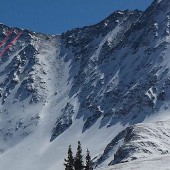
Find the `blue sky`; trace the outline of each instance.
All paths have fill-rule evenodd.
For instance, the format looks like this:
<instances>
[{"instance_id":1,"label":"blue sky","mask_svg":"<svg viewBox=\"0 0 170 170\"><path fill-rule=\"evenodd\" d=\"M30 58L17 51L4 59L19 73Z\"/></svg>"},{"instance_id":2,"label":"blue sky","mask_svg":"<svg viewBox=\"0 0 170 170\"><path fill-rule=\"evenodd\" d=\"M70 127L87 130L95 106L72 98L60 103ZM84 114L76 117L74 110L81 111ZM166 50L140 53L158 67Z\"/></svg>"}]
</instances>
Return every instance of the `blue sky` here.
<instances>
[{"instance_id":1,"label":"blue sky","mask_svg":"<svg viewBox=\"0 0 170 170\"><path fill-rule=\"evenodd\" d=\"M37 32L40 32L52 34L59 34L67 30L78 27L94 24L100 21L105 18L109 15L114 11L120 9L122 10L127 9L139 9L144 10L150 5L153 0L8 0L10 1L4 0L0 0L0 22L10 26L16 27L27 28Z\"/></svg>"}]
</instances>

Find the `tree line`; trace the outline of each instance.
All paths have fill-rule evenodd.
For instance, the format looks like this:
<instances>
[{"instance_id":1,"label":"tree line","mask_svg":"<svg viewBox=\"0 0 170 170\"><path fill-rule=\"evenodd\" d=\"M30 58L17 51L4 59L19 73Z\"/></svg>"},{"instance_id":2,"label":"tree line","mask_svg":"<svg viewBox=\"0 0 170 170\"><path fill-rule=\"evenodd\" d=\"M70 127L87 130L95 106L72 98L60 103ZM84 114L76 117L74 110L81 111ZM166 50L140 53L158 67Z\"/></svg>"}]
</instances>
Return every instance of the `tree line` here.
<instances>
[{"instance_id":1,"label":"tree line","mask_svg":"<svg viewBox=\"0 0 170 170\"><path fill-rule=\"evenodd\" d=\"M68 154L67 159L63 160L65 161L64 166L65 166L65 170L93 170L93 167L90 154L89 150L87 150L86 157L85 156L86 161L84 165L83 159L82 150L80 141L78 141L78 143L77 152L75 156L73 156L73 154L71 146L71 144L68 149Z\"/></svg>"}]
</instances>

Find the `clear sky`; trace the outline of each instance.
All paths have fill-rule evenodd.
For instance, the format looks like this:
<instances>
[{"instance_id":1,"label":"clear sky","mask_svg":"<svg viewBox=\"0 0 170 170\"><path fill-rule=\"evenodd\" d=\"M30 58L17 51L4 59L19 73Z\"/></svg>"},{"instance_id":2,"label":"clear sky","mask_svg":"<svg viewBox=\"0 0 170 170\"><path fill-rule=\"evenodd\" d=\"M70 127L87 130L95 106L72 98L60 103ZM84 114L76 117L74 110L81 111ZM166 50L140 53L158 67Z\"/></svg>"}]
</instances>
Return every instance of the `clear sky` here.
<instances>
[{"instance_id":1,"label":"clear sky","mask_svg":"<svg viewBox=\"0 0 170 170\"><path fill-rule=\"evenodd\" d=\"M129 9L139 9L144 10L150 5L153 0L0 0L0 22L10 26L30 29L34 31L52 34L59 34L70 29L84 26L94 24L100 21L105 18L109 15L114 11L120 9L120 10Z\"/></svg>"}]
</instances>

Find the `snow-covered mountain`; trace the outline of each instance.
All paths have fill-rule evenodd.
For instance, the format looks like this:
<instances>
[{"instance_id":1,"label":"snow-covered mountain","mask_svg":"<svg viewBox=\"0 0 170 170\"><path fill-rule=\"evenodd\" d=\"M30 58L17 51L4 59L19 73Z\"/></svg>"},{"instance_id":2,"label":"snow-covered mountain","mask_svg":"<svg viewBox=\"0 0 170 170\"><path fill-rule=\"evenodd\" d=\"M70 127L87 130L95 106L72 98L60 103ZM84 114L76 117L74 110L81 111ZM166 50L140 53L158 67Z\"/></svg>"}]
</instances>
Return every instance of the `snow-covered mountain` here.
<instances>
[{"instance_id":1,"label":"snow-covered mountain","mask_svg":"<svg viewBox=\"0 0 170 170\"><path fill-rule=\"evenodd\" d=\"M116 11L107 18L96 25L71 30L60 35L47 35L17 28L15 28L13 33L5 44L0 50L1 52L19 32L23 32L18 41L0 58L0 169L13 170L64 170L63 161L66 156L68 145L72 145L74 151L78 140L80 140L84 150L89 149L93 158L96 169L124 169L128 166L134 168L136 162L138 168L142 169L142 162L149 162L153 165L157 166L158 162L154 164L154 160L169 160L170 125L170 61L169 57L170 49L170 0L155 0L147 10L143 12L137 10L133 11ZM0 28L0 40L2 41L11 29L1 23ZM130 160L130 163L119 164ZM146 163L145 169L149 165Z\"/></svg>"}]
</instances>

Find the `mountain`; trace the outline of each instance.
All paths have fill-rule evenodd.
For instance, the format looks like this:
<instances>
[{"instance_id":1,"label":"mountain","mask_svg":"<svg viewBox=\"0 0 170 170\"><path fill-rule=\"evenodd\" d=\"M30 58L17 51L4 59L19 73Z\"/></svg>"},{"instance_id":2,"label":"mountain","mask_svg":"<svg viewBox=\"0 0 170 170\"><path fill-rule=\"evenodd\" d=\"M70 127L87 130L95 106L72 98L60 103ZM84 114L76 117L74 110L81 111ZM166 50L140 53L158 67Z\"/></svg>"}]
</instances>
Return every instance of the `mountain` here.
<instances>
[{"instance_id":1,"label":"mountain","mask_svg":"<svg viewBox=\"0 0 170 170\"><path fill-rule=\"evenodd\" d=\"M17 28L16 27L3 47L0 48L1 53L19 32L23 33L11 48L1 57L0 66L0 169L11 170L11 169L18 170L64 170L63 161L67 154L67 148L71 144L75 153L77 141L80 140L85 151L88 148L91 152L96 169L124 169L128 166L131 168L145 169L149 168L148 162L157 168L161 169L166 169L163 163L168 162L170 149L169 145L170 139L169 111L170 101L170 65L169 61L170 39L170 1L166 0L159 1L155 0L146 11L116 11L107 18L99 23L95 25L74 29L66 32L60 35L47 35ZM2 42L12 28L11 28L0 23L0 39Z\"/></svg>"}]
</instances>

